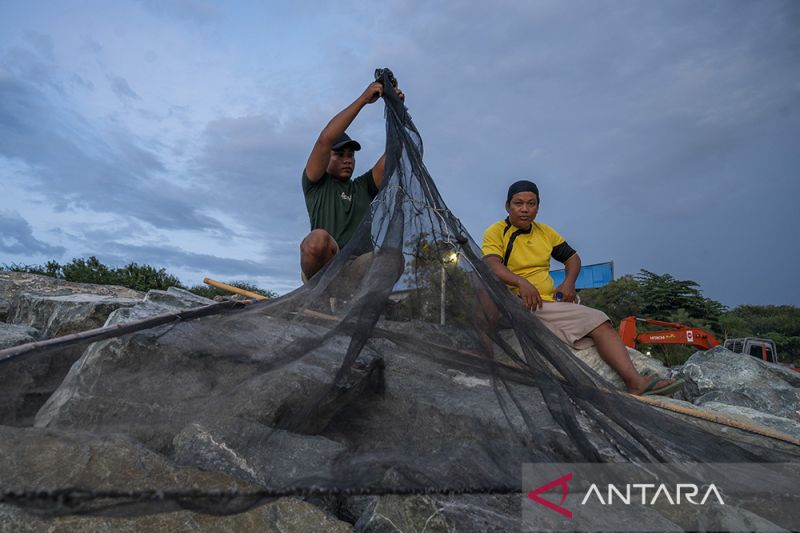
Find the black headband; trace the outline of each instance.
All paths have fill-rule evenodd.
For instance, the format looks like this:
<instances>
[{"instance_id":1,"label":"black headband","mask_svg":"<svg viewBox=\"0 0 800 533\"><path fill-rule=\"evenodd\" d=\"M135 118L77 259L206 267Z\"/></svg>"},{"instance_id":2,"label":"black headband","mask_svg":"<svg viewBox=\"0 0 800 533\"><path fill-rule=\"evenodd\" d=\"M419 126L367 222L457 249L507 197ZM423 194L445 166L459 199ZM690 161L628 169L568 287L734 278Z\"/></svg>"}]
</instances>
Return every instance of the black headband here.
<instances>
[{"instance_id":1,"label":"black headband","mask_svg":"<svg viewBox=\"0 0 800 533\"><path fill-rule=\"evenodd\" d=\"M514 195L521 192L532 192L537 195L537 200L539 200L539 192L537 186L533 182L526 180L521 180L514 183L508 188L507 202L505 203L509 203Z\"/></svg>"}]
</instances>

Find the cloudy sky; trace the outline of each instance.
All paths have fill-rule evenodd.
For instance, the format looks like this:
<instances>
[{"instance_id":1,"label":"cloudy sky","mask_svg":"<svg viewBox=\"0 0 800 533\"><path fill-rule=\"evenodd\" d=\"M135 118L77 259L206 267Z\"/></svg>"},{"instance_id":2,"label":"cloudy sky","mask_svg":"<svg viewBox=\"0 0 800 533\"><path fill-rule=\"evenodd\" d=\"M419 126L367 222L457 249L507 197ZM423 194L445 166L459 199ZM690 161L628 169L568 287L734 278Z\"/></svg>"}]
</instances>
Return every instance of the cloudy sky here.
<instances>
[{"instance_id":1,"label":"cloudy sky","mask_svg":"<svg viewBox=\"0 0 800 533\"><path fill-rule=\"evenodd\" d=\"M498 1L490 4L466 1L296 2L173 0L48 2L1 0L0 15L0 263L37 264L95 255L108 264L121 266L131 261L164 267L188 284L199 284L204 276L225 280L246 280L283 294L299 285L299 242L309 229L299 179L309 150L324 124L363 91L377 66L390 66L407 94L406 103L425 141L425 163L449 206L478 242L487 225L504 217L505 192L510 182L527 177L539 183L543 204L538 218L561 231L586 264L614 260L617 276L645 269L699 282L706 295L731 306L746 303L800 305L800 208L800 1ZM365 108L349 132L363 144L356 170L366 170L383 151L384 129L382 102Z\"/></svg>"}]
</instances>

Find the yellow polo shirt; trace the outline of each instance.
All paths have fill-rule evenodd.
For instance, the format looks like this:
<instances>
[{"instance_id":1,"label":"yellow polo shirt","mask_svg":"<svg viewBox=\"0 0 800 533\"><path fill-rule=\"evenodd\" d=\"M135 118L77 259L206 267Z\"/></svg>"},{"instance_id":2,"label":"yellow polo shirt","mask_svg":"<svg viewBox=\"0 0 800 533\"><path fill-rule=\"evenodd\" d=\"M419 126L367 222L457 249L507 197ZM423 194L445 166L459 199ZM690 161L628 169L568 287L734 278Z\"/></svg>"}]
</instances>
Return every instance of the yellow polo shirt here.
<instances>
[{"instance_id":1,"label":"yellow polo shirt","mask_svg":"<svg viewBox=\"0 0 800 533\"><path fill-rule=\"evenodd\" d=\"M534 221L529 231L521 230L505 220L501 220L491 225L485 232L483 238L482 251L483 257L492 256L498 256L510 271L527 279L539 292L544 301L554 301L554 283L552 278L549 274L550 260L553 248L565 242L564 238L548 225ZM517 287L509 286L515 293L519 293Z\"/></svg>"}]
</instances>

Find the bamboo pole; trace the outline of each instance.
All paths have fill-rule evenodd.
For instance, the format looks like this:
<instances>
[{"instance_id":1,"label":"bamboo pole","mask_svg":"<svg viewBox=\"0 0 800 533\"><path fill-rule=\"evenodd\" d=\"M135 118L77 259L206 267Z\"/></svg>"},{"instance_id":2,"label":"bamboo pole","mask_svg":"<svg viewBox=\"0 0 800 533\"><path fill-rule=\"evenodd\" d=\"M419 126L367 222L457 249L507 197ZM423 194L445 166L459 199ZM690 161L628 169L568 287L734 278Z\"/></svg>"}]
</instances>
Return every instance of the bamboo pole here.
<instances>
[{"instance_id":1,"label":"bamboo pole","mask_svg":"<svg viewBox=\"0 0 800 533\"><path fill-rule=\"evenodd\" d=\"M207 277L202 280L206 284L230 292L242 295L258 300L264 300L269 298L266 296L242 289L222 282L216 281Z\"/></svg>"},{"instance_id":2,"label":"bamboo pole","mask_svg":"<svg viewBox=\"0 0 800 533\"><path fill-rule=\"evenodd\" d=\"M763 436L800 446L800 439L787 434L776 431L757 424L746 423L730 417L719 415L703 410L697 410L680 405L674 404L649 396L640 396L630 395L636 400L647 404L656 407L691 417L738 429Z\"/></svg>"},{"instance_id":3,"label":"bamboo pole","mask_svg":"<svg viewBox=\"0 0 800 533\"><path fill-rule=\"evenodd\" d=\"M130 333L181 320L187 320L220 313L241 306L241 302L227 301L178 312L159 315L141 320L101 327L50 339L28 343L0 350L0 366L10 360L35 353L39 354L67 347L85 344Z\"/></svg>"}]
</instances>

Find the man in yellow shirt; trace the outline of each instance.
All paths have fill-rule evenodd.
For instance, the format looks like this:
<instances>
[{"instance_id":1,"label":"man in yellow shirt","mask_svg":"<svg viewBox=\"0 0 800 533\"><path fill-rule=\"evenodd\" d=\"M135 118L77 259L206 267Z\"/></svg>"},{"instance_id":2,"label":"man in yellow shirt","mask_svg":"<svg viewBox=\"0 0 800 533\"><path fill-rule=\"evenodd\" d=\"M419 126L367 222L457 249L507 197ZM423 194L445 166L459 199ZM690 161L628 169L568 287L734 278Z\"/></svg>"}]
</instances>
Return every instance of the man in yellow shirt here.
<instances>
[{"instance_id":1,"label":"man in yellow shirt","mask_svg":"<svg viewBox=\"0 0 800 533\"><path fill-rule=\"evenodd\" d=\"M522 180L510 185L505 206L509 217L491 225L484 234L482 250L483 259L495 275L520 297L524 305L534 313L557 336L573 348L582 349L594 345L602 359L617 372L630 393L639 395L670 394L682 387L683 381L647 378L639 374L633 365L627 350L606 314L601 311L578 304L575 283L581 267L580 257L554 229L535 220L539 207L539 190L533 182ZM565 280L556 288L548 270L551 256L565 265Z\"/></svg>"}]
</instances>

